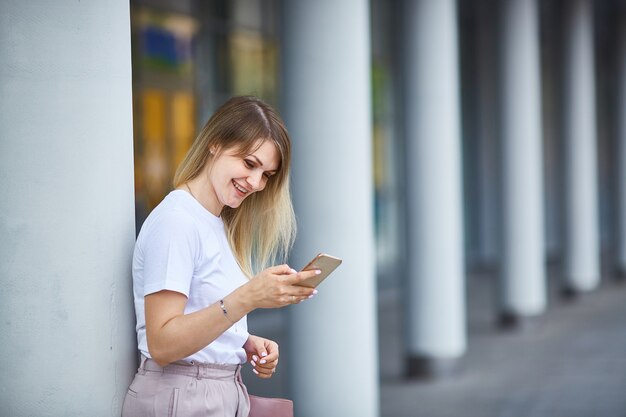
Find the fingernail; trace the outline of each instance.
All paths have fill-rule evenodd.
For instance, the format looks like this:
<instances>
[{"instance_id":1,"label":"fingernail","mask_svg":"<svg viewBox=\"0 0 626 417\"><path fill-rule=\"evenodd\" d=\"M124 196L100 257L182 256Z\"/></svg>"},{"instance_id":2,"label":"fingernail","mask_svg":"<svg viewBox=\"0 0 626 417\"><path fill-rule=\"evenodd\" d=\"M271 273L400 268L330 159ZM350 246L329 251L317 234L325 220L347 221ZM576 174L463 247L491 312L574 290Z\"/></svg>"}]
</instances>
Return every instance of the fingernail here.
<instances>
[{"instance_id":1,"label":"fingernail","mask_svg":"<svg viewBox=\"0 0 626 417\"><path fill-rule=\"evenodd\" d=\"M267 356L267 353L266 352L262 352L261 355L263 357Z\"/></svg>"},{"instance_id":2,"label":"fingernail","mask_svg":"<svg viewBox=\"0 0 626 417\"><path fill-rule=\"evenodd\" d=\"M298 272L294 269L292 268L289 270L293 273L297 273Z\"/></svg>"},{"instance_id":3,"label":"fingernail","mask_svg":"<svg viewBox=\"0 0 626 417\"><path fill-rule=\"evenodd\" d=\"M250 364L254 367L256 367L256 362L254 361L250 361Z\"/></svg>"},{"instance_id":4,"label":"fingernail","mask_svg":"<svg viewBox=\"0 0 626 417\"><path fill-rule=\"evenodd\" d=\"M317 270L315 271L316 275L317 275L321 274L321 270Z\"/></svg>"},{"instance_id":5,"label":"fingernail","mask_svg":"<svg viewBox=\"0 0 626 417\"><path fill-rule=\"evenodd\" d=\"M258 357L255 355L254 354L252 358L255 362L258 361Z\"/></svg>"},{"instance_id":6,"label":"fingernail","mask_svg":"<svg viewBox=\"0 0 626 417\"><path fill-rule=\"evenodd\" d=\"M260 362L260 364L265 364L267 361L264 359L263 358Z\"/></svg>"},{"instance_id":7,"label":"fingernail","mask_svg":"<svg viewBox=\"0 0 626 417\"><path fill-rule=\"evenodd\" d=\"M308 295L308 299L310 299L314 297L314 294L313 294L309 296Z\"/></svg>"},{"instance_id":8,"label":"fingernail","mask_svg":"<svg viewBox=\"0 0 626 417\"><path fill-rule=\"evenodd\" d=\"M251 370L257 375L259 375L259 372L255 369Z\"/></svg>"},{"instance_id":9,"label":"fingernail","mask_svg":"<svg viewBox=\"0 0 626 417\"><path fill-rule=\"evenodd\" d=\"M315 289L314 290L312 294L315 295L319 292Z\"/></svg>"}]
</instances>

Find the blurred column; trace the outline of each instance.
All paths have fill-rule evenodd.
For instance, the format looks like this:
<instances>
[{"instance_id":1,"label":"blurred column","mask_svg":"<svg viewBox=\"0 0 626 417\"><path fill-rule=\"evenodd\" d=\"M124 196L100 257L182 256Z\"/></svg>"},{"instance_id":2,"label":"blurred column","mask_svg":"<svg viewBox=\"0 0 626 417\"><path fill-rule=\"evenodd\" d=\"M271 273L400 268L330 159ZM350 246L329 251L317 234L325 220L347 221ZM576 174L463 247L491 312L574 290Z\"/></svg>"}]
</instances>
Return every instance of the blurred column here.
<instances>
[{"instance_id":1,"label":"blurred column","mask_svg":"<svg viewBox=\"0 0 626 417\"><path fill-rule=\"evenodd\" d=\"M282 25L283 59L282 111L293 140L293 186L296 214L299 221L299 232L292 260L292 266L299 268L320 251L343 257L344 263L319 288L320 293L312 300L291 308L289 359L290 375L297 415L305 417L320 416L379 416L377 337L377 314L373 220L373 207L369 23L369 3L364 0L331 1L287 0L284 4Z\"/></svg>"},{"instance_id":2,"label":"blurred column","mask_svg":"<svg viewBox=\"0 0 626 417\"><path fill-rule=\"evenodd\" d=\"M598 285L600 277L597 166L594 62L593 41L592 6L590 0L571 0L564 3L565 11L565 35L564 96L565 201L565 224L564 289L569 293L576 293L593 289Z\"/></svg>"},{"instance_id":3,"label":"blurred column","mask_svg":"<svg viewBox=\"0 0 626 417\"><path fill-rule=\"evenodd\" d=\"M499 305L501 325L521 325L525 319L542 313L546 307L546 288L543 220L541 103L539 33L539 14L536 0L512 0L500 2L500 37L501 133L502 201L502 256Z\"/></svg>"},{"instance_id":4,"label":"blurred column","mask_svg":"<svg viewBox=\"0 0 626 417\"><path fill-rule=\"evenodd\" d=\"M212 28L216 19L216 15L222 17L220 12L225 8L223 1L196 1L192 3L194 7L195 16L198 20L199 26L195 41L195 52L196 66L195 77L196 91L198 94L198 116L197 121L199 130L215 111L220 104L228 99L216 96L219 90L220 80L224 89L226 83L218 78L217 69L218 67L219 45L221 34L216 30Z\"/></svg>"},{"instance_id":5,"label":"blurred column","mask_svg":"<svg viewBox=\"0 0 626 417\"><path fill-rule=\"evenodd\" d=\"M449 372L466 349L464 289L464 260L463 245L459 82L458 77L457 13L455 0L406 0L404 4L404 41L405 128L407 156L408 248L408 272L405 302L406 310L406 345L409 376L435 376Z\"/></svg>"},{"instance_id":6,"label":"blurred column","mask_svg":"<svg viewBox=\"0 0 626 417\"><path fill-rule=\"evenodd\" d=\"M0 394L1 414L8 416L119 416L124 395L136 368L136 344L130 268L135 233L134 222L130 20L128 2L103 0L87 2L60 0L53 2L27 2L13 0L0 2L0 195L0 275L3 283L0 292Z\"/></svg>"},{"instance_id":7,"label":"blurred column","mask_svg":"<svg viewBox=\"0 0 626 417\"><path fill-rule=\"evenodd\" d=\"M626 4L620 7L620 16L618 21L619 27L619 39L617 43L618 49L618 77L617 81L618 85L618 100L616 113L618 122L618 150L617 167L618 177L617 181L618 187L617 223L619 227L617 239L618 246L616 255L618 274L622 279L626 277Z\"/></svg>"}]
</instances>

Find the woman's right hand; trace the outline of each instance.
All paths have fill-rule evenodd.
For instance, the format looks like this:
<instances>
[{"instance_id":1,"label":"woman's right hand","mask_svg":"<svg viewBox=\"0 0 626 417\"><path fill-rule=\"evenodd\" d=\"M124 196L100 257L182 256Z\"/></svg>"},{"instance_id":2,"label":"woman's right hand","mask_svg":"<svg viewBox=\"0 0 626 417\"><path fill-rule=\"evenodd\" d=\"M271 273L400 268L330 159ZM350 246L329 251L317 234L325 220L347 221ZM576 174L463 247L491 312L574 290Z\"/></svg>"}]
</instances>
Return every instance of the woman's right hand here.
<instances>
[{"instance_id":1,"label":"woman's right hand","mask_svg":"<svg viewBox=\"0 0 626 417\"><path fill-rule=\"evenodd\" d=\"M318 270L311 270L298 272L285 264L268 268L259 273L244 286L246 290L248 299L255 308L276 308L299 303L317 294L317 290L308 287L297 285L304 280L315 276L321 272Z\"/></svg>"},{"instance_id":2,"label":"woman's right hand","mask_svg":"<svg viewBox=\"0 0 626 417\"><path fill-rule=\"evenodd\" d=\"M162 366L186 357L202 349L213 341L236 322L255 308L275 308L298 303L317 293L314 289L296 284L316 275L316 270L297 272L285 264L266 269L248 282L223 298L223 302L227 310L223 309L219 303L212 304L206 308L187 314L183 311L188 300L184 294L173 291L164 290L145 296L146 334L151 357Z\"/></svg>"}]
</instances>

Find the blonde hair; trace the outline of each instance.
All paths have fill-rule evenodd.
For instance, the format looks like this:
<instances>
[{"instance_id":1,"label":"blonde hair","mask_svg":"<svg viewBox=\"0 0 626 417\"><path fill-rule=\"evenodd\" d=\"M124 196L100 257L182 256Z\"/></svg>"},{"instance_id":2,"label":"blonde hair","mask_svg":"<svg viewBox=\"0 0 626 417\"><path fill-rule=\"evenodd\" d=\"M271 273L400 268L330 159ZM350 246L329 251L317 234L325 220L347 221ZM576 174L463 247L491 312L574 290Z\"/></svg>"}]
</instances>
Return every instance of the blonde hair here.
<instances>
[{"instance_id":1,"label":"blonde hair","mask_svg":"<svg viewBox=\"0 0 626 417\"><path fill-rule=\"evenodd\" d=\"M234 150L237 156L245 156L251 154L266 141L270 141L275 145L280 157L278 171L269 178L264 189L247 197L238 208L224 207L221 214L224 223L231 248L242 270L250 277L270 265L285 260L294 240L296 231L296 222L289 187L289 176L291 152L289 135L283 122L274 109L260 99L250 96L241 96L232 98L222 105L207 122L177 169L174 178L174 187L179 187L198 176L213 159L226 150Z\"/></svg>"}]
</instances>

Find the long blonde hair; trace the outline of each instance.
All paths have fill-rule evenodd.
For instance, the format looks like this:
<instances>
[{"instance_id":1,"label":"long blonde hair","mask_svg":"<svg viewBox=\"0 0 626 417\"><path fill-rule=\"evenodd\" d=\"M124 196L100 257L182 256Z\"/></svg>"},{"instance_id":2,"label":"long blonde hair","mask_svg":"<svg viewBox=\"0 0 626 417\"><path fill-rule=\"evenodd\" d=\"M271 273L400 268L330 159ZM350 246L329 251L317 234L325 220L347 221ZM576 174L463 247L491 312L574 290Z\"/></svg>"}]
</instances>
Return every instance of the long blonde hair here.
<instances>
[{"instance_id":1,"label":"long blonde hair","mask_svg":"<svg viewBox=\"0 0 626 417\"><path fill-rule=\"evenodd\" d=\"M254 152L266 140L271 141L276 147L280 156L278 171L269 178L264 189L247 197L238 208L224 207L221 214L224 223L231 248L242 270L250 277L268 266L285 259L293 243L296 232L296 222L289 189L289 176L291 153L289 135L283 122L273 108L258 98L250 96L241 96L232 98L222 105L207 122L177 169L174 178L174 187L176 188L197 177L213 159L226 150L234 149L237 156L245 156ZM217 150L216 154L212 154L210 150Z\"/></svg>"}]
</instances>

